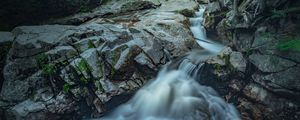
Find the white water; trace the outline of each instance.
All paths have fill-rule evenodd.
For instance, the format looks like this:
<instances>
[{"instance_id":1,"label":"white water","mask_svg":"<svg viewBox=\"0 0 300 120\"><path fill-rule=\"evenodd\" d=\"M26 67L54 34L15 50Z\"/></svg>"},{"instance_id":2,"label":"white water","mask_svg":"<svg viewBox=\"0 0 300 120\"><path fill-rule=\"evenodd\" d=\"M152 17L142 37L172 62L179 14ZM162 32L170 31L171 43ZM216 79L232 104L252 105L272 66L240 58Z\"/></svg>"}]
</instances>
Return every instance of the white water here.
<instances>
[{"instance_id":1,"label":"white water","mask_svg":"<svg viewBox=\"0 0 300 120\"><path fill-rule=\"evenodd\" d=\"M201 5L200 8L198 12L196 12L196 16L194 18L190 18L191 27L190 28L195 38L198 39L197 42L200 46L209 51L212 53L219 53L223 48L224 50L224 46L214 41L210 40L206 37L206 34L204 26L202 25L203 21L203 15L205 10Z\"/></svg>"},{"instance_id":2,"label":"white water","mask_svg":"<svg viewBox=\"0 0 300 120\"><path fill-rule=\"evenodd\" d=\"M240 119L237 111L232 105L227 103L219 97L215 91L211 88L206 86L201 85L196 81L194 79L202 65L201 63L195 62L191 58L187 57L180 62L182 63L178 66L178 70L167 70L167 65L162 69L156 79L156 80L150 82L140 89L131 100L124 104L119 107L108 116L100 119L102 120L238 120ZM206 49L212 53L216 53L223 49L223 46L207 39L201 24L204 9L200 9L197 13L198 18L190 18L192 26L191 29L193 33L197 38L205 40L206 42L202 41L198 41L199 45ZM193 53L195 54L189 55L194 57L198 53Z\"/></svg>"}]
</instances>

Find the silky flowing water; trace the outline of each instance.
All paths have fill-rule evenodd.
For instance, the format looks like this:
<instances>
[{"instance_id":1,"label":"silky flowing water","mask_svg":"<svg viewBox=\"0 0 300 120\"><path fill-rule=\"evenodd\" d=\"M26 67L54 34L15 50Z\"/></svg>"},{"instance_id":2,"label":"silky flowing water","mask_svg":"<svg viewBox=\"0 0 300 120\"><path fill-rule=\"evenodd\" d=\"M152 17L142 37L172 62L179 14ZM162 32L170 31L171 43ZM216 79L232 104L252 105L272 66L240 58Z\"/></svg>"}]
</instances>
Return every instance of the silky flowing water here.
<instances>
[{"instance_id":1,"label":"silky flowing water","mask_svg":"<svg viewBox=\"0 0 300 120\"><path fill-rule=\"evenodd\" d=\"M120 106L110 114L100 120L240 120L239 115L234 106L226 102L210 87L201 85L196 81L200 81L198 75L201 74L201 67L203 63L201 63L207 56L215 54L219 52L223 49L223 46L206 38L205 31L202 25L204 9L200 7L200 10L196 14L196 18L190 18L191 27L190 28L193 33L195 38L198 39L198 44L208 51L206 52L192 52L181 60L180 64L174 69L167 69L174 63L170 63L161 69L156 79L148 83L138 91L130 101Z\"/></svg>"}]
</instances>

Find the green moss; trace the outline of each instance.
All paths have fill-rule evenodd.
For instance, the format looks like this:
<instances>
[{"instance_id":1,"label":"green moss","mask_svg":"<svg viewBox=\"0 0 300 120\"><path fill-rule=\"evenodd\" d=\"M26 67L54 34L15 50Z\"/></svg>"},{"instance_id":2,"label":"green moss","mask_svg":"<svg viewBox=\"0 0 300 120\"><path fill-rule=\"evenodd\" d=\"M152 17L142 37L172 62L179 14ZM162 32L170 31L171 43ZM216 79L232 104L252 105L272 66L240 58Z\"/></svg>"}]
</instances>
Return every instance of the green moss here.
<instances>
[{"instance_id":1,"label":"green moss","mask_svg":"<svg viewBox=\"0 0 300 120\"><path fill-rule=\"evenodd\" d=\"M118 61L121 55L122 51L123 51L129 47L126 45L122 45L124 46L121 46L117 48L111 53L112 65L114 66Z\"/></svg>"},{"instance_id":2,"label":"green moss","mask_svg":"<svg viewBox=\"0 0 300 120\"><path fill-rule=\"evenodd\" d=\"M298 39L287 40L278 42L278 44L276 46L277 49L281 51L295 51L300 52L300 38L296 38Z\"/></svg>"},{"instance_id":3,"label":"green moss","mask_svg":"<svg viewBox=\"0 0 300 120\"><path fill-rule=\"evenodd\" d=\"M64 61L60 62L61 65L66 66L70 63L66 60L67 61Z\"/></svg>"},{"instance_id":4,"label":"green moss","mask_svg":"<svg viewBox=\"0 0 300 120\"><path fill-rule=\"evenodd\" d=\"M71 52L70 55L71 57L78 56L78 53L76 52Z\"/></svg>"},{"instance_id":5,"label":"green moss","mask_svg":"<svg viewBox=\"0 0 300 120\"><path fill-rule=\"evenodd\" d=\"M222 68L220 64L214 64L213 67L216 71L220 72Z\"/></svg>"},{"instance_id":6,"label":"green moss","mask_svg":"<svg viewBox=\"0 0 300 120\"><path fill-rule=\"evenodd\" d=\"M112 65L118 64L117 63L120 56L120 54L115 54L114 56L113 54L112 61Z\"/></svg>"},{"instance_id":7,"label":"green moss","mask_svg":"<svg viewBox=\"0 0 300 120\"><path fill-rule=\"evenodd\" d=\"M45 65L46 63L47 65L48 60L48 56L46 54L42 53L38 55L35 57L35 59L39 67L41 67Z\"/></svg>"},{"instance_id":8,"label":"green moss","mask_svg":"<svg viewBox=\"0 0 300 120\"><path fill-rule=\"evenodd\" d=\"M65 92L69 92L70 88L70 85L66 83L63 85L63 91Z\"/></svg>"},{"instance_id":9,"label":"green moss","mask_svg":"<svg viewBox=\"0 0 300 120\"><path fill-rule=\"evenodd\" d=\"M214 20L215 16L212 14L208 14L210 15L206 15L205 19L204 23L205 21L205 24L212 25L215 21L214 22L215 18Z\"/></svg>"},{"instance_id":10,"label":"green moss","mask_svg":"<svg viewBox=\"0 0 300 120\"><path fill-rule=\"evenodd\" d=\"M230 55L225 55L221 56L217 56L221 59L224 60L225 63L227 68L232 72L235 72L236 70L232 64L230 62Z\"/></svg>"},{"instance_id":11,"label":"green moss","mask_svg":"<svg viewBox=\"0 0 300 120\"><path fill-rule=\"evenodd\" d=\"M225 28L230 28L231 26L230 22L227 20L226 19L223 23L223 26L227 27Z\"/></svg>"},{"instance_id":12,"label":"green moss","mask_svg":"<svg viewBox=\"0 0 300 120\"><path fill-rule=\"evenodd\" d=\"M87 84L89 80L84 77L85 76L80 76L80 81L84 83L85 84Z\"/></svg>"},{"instance_id":13,"label":"green moss","mask_svg":"<svg viewBox=\"0 0 300 120\"><path fill-rule=\"evenodd\" d=\"M88 41L88 48L96 48L96 47L92 41Z\"/></svg>"},{"instance_id":14,"label":"green moss","mask_svg":"<svg viewBox=\"0 0 300 120\"><path fill-rule=\"evenodd\" d=\"M229 65L230 63L230 55L225 55L220 58L224 60L226 65Z\"/></svg>"},{"instance_id":15,"label":"green moss","mask_svg":"<svg viewBox=\"0 0 300 120\"><path fill-rule=\"evenodd\" d=\"M247 56L250 56L253 52L253 50L249 48L247 48L245 52L246 57Z\"/></svg>"},{"instance_id":16,"label":"green moss","mask_svg":"<svg viewBox=\"0 0 300 120\"><path fill-rule=\"evenodd\" d=\"M57 70L57 66L56 68L55 64L49 63L51 64L47 64L42 66L42 70L43 74L49 76L55 74Z\"/></svg>"},{"instance_id":17,"label":"green moss","mask_svg":"<svg viewBox=\"0 0 300 120\"><path fill-rule=\"evenodd\" d=\"M169 30L170 30L172 26L164 23L159 23L156 25L158 25L163 28Z\"/></svg>"},{"instance_id":18,"label":"green moss","mask_svg":"<svg viewBox=\"0 0 300 120\"><path fill-rule=\"evenodd\" d=\"M90 70L89 67L89 66L86 60L82 59L81 59L78 65L78 69L82 72Z\"/></svg>"}]
</instances>

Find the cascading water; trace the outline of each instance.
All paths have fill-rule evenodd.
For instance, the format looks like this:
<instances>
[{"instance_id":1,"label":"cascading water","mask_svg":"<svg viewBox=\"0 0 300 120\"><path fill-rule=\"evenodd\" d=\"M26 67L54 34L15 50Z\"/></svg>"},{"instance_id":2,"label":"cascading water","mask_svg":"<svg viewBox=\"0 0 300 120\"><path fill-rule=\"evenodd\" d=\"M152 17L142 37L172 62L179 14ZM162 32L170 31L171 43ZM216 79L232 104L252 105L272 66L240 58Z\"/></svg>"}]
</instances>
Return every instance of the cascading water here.
<instances>
[{"instance_id":1,"label":"cascading water","mask_svg":"<svg viewBox=\"0 0 300 120\"><path fill-rule=\"evenodd\" d=\"M190 28L194 36L197 40L197 43L202 47L208 51L212 53L219 53L224 47L224 46L214 41L210 40L206 37L205 29L203 25L202 26L203 20L203 16L205 9L203 6L200 6L200 8L198 12L196 12L196 16L194 18L190 18L190 22L191 26Z\"/></svg>"},{"instance_id":2,"label":"cascading water","mask_svg":"<svg viewBox=\"0 0 300 120\"><path fill-rule=\"evenodd\" d=\"M150 82L140 89L131 100L119 107L108 116L100 119L103 120L240 120L238 113L234 107L222 100L212 88L201 85L195 80L198 73L202 73L198 71L201 67L203 63L199 62L196 57L194 52L182 59L179 65L176 66L177 70L168 70L168 66L171 66L172 62L170 65L166 65L159 73L156 80ZM201 46L209 51L209 53L218 53L224 46L214 43L206 38L204 32L202 25L201 26L204 9L200 9L197 13L197 18L191 18L191 29L196 38L201 39L198 42Z\"/></svg>"}]
</instances>

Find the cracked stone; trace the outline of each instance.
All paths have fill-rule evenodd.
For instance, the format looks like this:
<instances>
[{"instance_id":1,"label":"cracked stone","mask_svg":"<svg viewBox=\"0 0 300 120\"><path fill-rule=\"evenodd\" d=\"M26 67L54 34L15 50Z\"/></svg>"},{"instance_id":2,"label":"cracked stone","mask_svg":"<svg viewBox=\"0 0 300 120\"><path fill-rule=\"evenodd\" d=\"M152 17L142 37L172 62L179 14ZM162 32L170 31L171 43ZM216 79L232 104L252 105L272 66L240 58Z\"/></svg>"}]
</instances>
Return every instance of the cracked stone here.
<instances>
[{"instance_id":1,"label":"cracked stone","mask_svg":"<svg viewBox=\"0 0 300 120\"><path fill-rule=\"evenodd\" d=\"M249 56L250 61L260 70L264 72L277 72L281 71L296 65L296 63L292 62L292 61L281 58L276 56L270 55L263 55L257 54L253 54Z\"/></svg>"}]
</instances>

